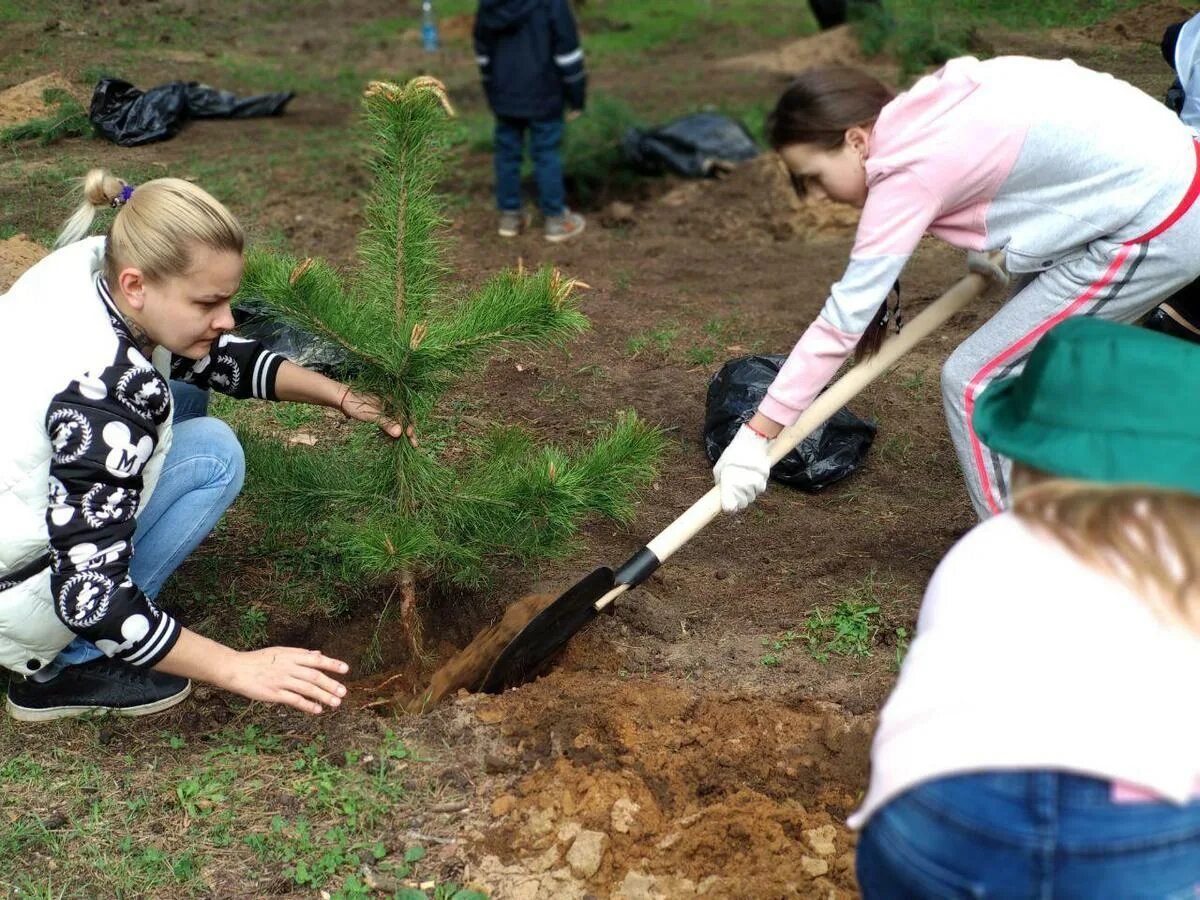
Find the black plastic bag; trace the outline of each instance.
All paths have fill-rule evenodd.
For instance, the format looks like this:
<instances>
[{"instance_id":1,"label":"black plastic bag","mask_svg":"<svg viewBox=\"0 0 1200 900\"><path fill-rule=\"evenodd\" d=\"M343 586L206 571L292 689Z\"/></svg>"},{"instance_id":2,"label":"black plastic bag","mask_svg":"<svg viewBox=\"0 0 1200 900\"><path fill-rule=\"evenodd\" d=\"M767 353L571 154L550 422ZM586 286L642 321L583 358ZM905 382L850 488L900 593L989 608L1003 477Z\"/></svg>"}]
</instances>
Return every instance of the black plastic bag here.
<instances>
[{"instance_id":1,"label":"black plastic bag","mask_svg":"<svg viewBox=\"0 0 1200 900\"><path fill-rule=\"evenodd\" d=\"M1157 331L1200 344L1200 278L1181 289L1156 308L1143 322L1144 326L1153 331Z\"/></svg>"},{"instance_id":2,"label":"black plastic bag","mask_svg":"<svg viewBox=\"0 0 1200 900\"><path fill-rule=\"evenodd\" d=\"M758 146L742 124L734 119L714 113L700 113L681 118L651 130L629 129L623 140L622 153L627 162L644 174L660 174L668 170L684 177L709 177L729 168L734 163L754 158L760 154Z\"/></svg>"},{"instance_id":3,"label":"black plastic bag","mask_svg":"<svg viewBox=\"0 0 1200 900\"><path fill-rule=\"evenodd\" d=\"M280 354L296 364L337 379L347 377L352 369L345 351L335 344L279 320L276 314L268 305L252 301L238 303L233 311L236 324L236 334L259 342L268 349Z\"/></svg>"},{"instance_id":4,"label":"black plastic bag","mask_svg":"<svg viewBox=\"0 0 1200 900\"><path fill-rule=\"evenodd\" d=\"M258 95L239 99L234 94L195 82L172 81L144 92L122 79L102 79L94 90L88 118L102 135L121 146L135 146L169 139L174 136L189 118L243 118L279 115L295 94L289 92Z\"/></svg>"},{"instance_id":5,"label":"black plastic bag","mask_svg":"<svg viewBox=\"0 0 1200 900\"><path fill-rule=\"evenodd\" d=\"M815 492L859 470L878 429L874 421L860 419L844 407L772 468L771 479L808 492ZM750 420L787 356L748 356L729 361L710 381L707 393L704 435L706 453L710 461L715 463L743 423Z\"/></svg>"},{"instance_id":6,"label":"black plastic bag","mask_svg":"<svg viewBox=\"0 0 1200 900\"><path fill-rule=\"evenodd\" d=\"M842 25L855 18L858 11L854 8L868 5L879 6L879 0L809 0L809 6L821 29L826 30Z\"/></svg>"}]
</instances>

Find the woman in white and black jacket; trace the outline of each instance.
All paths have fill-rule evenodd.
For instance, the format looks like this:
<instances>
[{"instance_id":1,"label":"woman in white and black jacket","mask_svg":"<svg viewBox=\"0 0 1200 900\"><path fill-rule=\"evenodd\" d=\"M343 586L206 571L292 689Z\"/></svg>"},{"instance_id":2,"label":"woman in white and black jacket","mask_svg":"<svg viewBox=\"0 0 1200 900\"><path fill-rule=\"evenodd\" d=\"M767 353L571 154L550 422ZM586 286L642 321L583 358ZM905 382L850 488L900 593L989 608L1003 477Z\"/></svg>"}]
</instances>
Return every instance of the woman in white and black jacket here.
<instances>
[{"instance_id":1,"label":"woman in white and black jacket","mask_svg":"<svg viewBox=\"0 0 1200 900\"><path fill-rule=\"evenodd\" d=\"M307 402L337 408L350 418L377 423L393 439L405 436L402 426L384 417L376 400L233 335L230 303L242 276L243 233L224 205L182 179L157 179L135 189L101 169L84 178L85 201L65 226L56 251L27 271L0 300L0 520L0 664L22 676L9 684L8 712L20 720L41 720L104 711L137 716L169 707L185 698L195 678L253 699L284 703L313 714L338 705L346 690L334 677L349 667L314 650L279 647L241 653L187 630L153 600L168 576L208 533L240 489L244 464L240 446L227 424L203 415L202 389L213 388L234 397ZM84 239L98 206L118 206L108 236Z\"/></svg>"}]
</instances>

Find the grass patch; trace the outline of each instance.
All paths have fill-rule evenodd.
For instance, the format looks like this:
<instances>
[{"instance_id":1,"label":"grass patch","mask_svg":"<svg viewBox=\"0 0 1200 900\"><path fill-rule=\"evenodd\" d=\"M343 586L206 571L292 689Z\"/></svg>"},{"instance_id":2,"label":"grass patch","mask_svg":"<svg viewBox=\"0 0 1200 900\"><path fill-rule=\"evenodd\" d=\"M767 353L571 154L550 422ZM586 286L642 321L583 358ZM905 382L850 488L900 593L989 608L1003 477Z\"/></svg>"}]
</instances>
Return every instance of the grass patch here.
<instances>
[{"instance_id":1,"label":"grass patch","mask_svg":"<svg viewBox=\"0 0 1200 900\"><path fill-rule=\"evenodd\" d=\"M0 146L7 147L22 141L36 141L42 145L48 145L68 137L89 136L94 132L87 112L72 95L60 89L49 89L43 92L43 100L52 110L48 116L0 129Z\"/></svg>"},{"instance_id":2,"label":"grass patch","mask_svg":"<svg viewBox=\"0 0 1200 900\"><path fill-rule=\"evenodd\" d=\"M993 0L886 0L881 5L859 4L852 12L861 46L868 56L887 51L898 59L904 79L911 79L926 69L940 65L953 57L969 54L985 56L980 38L985 36L989 24L1013 31L1059 27L1087 27L1122 11L1144 4L1145 0Z\"/></svg>"},{"instance_id":3,"label":"grass patch","mask_svg":"<svg viewBox=\"0 0 1200 900\"><path fill-rule=\"evenodd\" d=\"M879 629L881 603L877 595L878 590L889 585L877 579L876 572L872 571L849 589L848 596L838 602L827 612L819 607L809 616L803 627L804 640L813 659L826 664L832 656L855 657L869 656Z\"/></svg>"},{"instance_id":4,"label":"grass patch","mask_svg":"<svg viewBox=\"0 0 1200 900\"><path fill-rule=\"evenodd\" d=\"M482 896L445 881L423 891L416 883L436 878L422 864L427 852L419 840L404 837L410 803L427 801L419 775L423 761L389 730L351 748L333 749L321 735L301 740L252 725L189 739L167 731L115 752L119 765L99 767L88 756L113 755L113 748L67 748L72 741L106 742L102 726L47 725L64 733L16 753L22 737L13 726L0 733L0 746L11 752L0 768L0 886L17 897L90 897L101 884L106 896L166 896L259 895L253 886L273 884L290 891L327 891L335 897L367 897L363 866L380 882L395 882L395 896L467 899ZM241 888L233 889L227 878L235 871Z\"/></svg>"}]
</instances>

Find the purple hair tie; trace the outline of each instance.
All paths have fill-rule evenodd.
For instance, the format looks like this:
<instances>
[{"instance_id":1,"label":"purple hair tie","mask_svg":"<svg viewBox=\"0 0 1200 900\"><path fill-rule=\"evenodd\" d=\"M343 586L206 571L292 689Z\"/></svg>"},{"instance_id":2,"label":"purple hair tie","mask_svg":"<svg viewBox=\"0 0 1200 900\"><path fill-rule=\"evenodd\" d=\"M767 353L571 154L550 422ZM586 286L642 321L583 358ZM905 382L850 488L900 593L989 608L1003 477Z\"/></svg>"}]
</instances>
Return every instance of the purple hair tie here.
<instances>
[{"instance_id":1,"label":"purple hair tie","mask_svg":"<svg viewBox=\"0 0 1200 900\"><path fill-rule=\"evenodd\" d=\"M132 195L135 189L132 185L125 184L122 188L120 194L111 200L111 207L117 208L126 204Z\"/></svg>"}]
</instances>

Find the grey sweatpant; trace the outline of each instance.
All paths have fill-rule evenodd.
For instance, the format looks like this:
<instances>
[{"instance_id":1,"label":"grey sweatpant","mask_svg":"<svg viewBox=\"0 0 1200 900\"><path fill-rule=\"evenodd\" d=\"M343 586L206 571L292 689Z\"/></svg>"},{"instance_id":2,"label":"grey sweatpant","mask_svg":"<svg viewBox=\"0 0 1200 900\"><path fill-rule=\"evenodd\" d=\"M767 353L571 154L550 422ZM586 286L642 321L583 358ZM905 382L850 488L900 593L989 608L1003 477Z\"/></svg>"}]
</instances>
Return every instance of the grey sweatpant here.
<instances>
[{"instance_id":1,"label":"grey sweatpant","mask_svg":"<svg viewBox=\"0 0 1200 900\"><path fill-rule=\"evenodd\" d=\"M1008 502L1011 462L988 449L977 438L969 422L976 400L992 381L1020 373L1038 339L1057 323L1072 315L1092 315L1116 322L1133 322L1175 291L1200 276L1200 201L1195 202L1166 228L1160 230L1174 210L1149 211L1144 222L1131 225L1127 234L1098 239L1087 245L1085 253L1046 270L1019 278L1006 304L952 353L942 369L941 386L949 429L976 513L983 519L1006 508Z\"/></svg>"}]
</instances>

